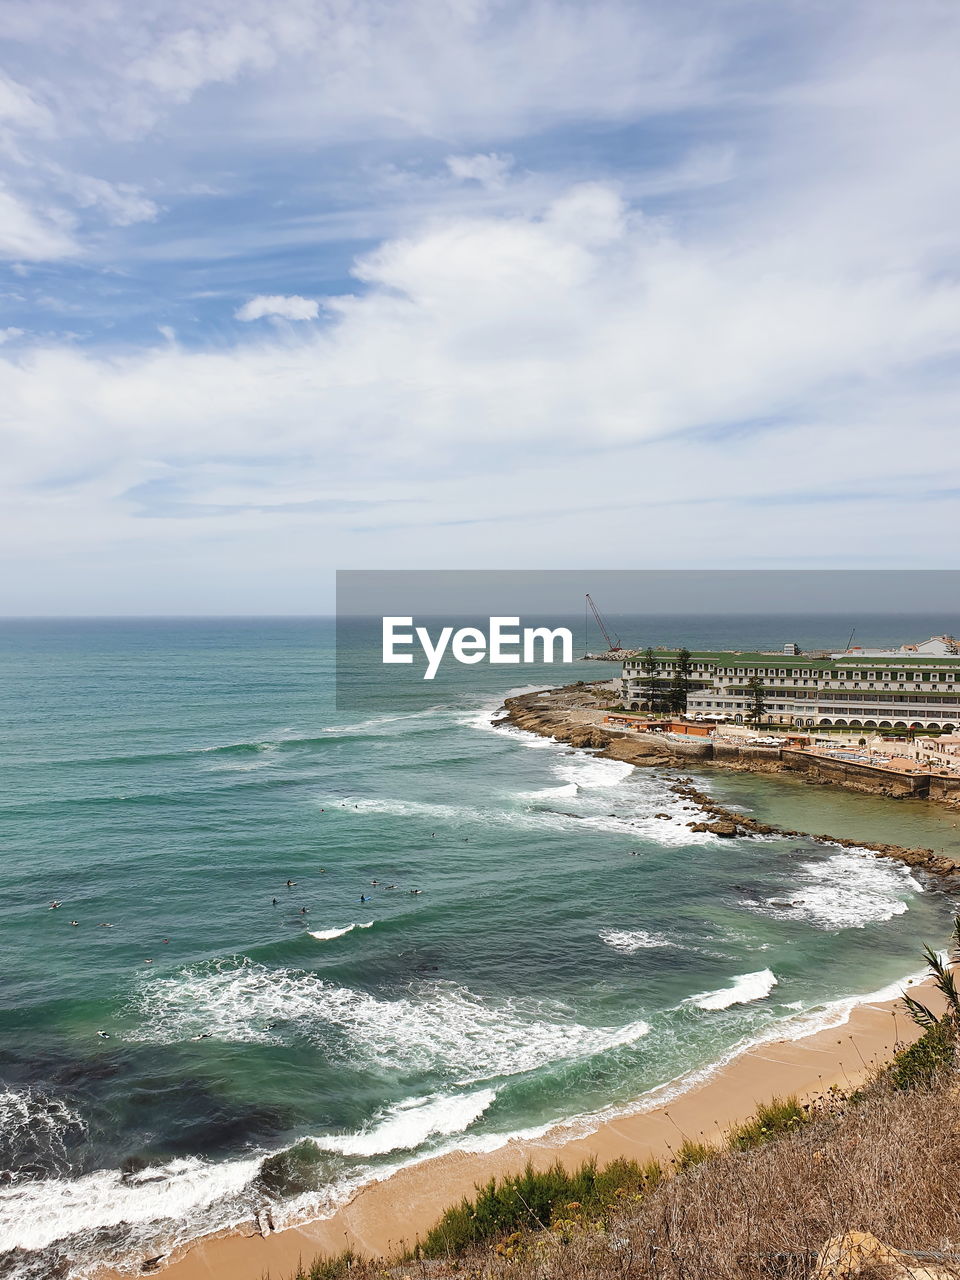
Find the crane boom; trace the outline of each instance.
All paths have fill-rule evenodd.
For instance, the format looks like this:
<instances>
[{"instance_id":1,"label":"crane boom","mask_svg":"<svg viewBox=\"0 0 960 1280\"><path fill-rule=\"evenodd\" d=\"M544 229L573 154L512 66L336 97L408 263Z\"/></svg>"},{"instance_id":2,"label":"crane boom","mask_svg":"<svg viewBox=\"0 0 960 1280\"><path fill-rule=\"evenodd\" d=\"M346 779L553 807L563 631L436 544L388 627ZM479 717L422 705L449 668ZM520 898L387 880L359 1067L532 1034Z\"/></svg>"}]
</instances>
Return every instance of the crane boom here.
<instances>
[{"instance_id":1,"label":"crane boom","mask_svg":"<svg viewBox=\"0 0 960 1280\"><path fill-rule=\"evenodd\" d=\"M615 652L620 651L619 637L612 638L599 611L589 593L586 593L586 601L599 628L607 644L608 651Z\"/></svg>"}]
</instances>

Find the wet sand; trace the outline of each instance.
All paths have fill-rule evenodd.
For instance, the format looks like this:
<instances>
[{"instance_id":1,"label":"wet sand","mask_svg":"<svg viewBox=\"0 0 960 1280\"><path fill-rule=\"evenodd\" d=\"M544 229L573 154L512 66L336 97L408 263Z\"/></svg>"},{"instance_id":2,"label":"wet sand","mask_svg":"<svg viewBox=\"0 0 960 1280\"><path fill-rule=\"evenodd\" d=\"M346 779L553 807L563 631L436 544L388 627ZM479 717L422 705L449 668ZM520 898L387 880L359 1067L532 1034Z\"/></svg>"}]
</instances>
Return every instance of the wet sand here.
<instances>
[{"instance_id":1,"label":"wet sand","mask_svg":"<svg viewBox=\"0 0 960 1280\"><path fill-rule=\"evenodd\" d=\"M160 1273L167 1280L281 1280L318 1254L332 1255L347 1247L371 1256L391 1255L425 1235L445 1209L491 1177L519 1171L529 1161L539 1169L559 1159L572 1167L591 1157L604 1164L618 1157L667 1160L684 1138L716 1139L728 1128L752 1115L757 1105L775 1096L797 1095L808 1100L834 1087L845 1090L860 1084L874 1068L889 1059L895 1044L911 1042L920 1035L897 1000L856 1006L845 1023L795 1040L772 1041L750 1049L676 1096L664 1100L664 1092L675 1092L677 1084L638 1101L639 1110L578 1128L557 1128L538 1140L513 1141L487 1154L454 1153L435 1157L361 1189L351 1201L329 1218L262 1237L252 1228L199 1243ZM117 1273L106 1272L97 1280L116 1280Z\"/></svg>"}]
</instances>

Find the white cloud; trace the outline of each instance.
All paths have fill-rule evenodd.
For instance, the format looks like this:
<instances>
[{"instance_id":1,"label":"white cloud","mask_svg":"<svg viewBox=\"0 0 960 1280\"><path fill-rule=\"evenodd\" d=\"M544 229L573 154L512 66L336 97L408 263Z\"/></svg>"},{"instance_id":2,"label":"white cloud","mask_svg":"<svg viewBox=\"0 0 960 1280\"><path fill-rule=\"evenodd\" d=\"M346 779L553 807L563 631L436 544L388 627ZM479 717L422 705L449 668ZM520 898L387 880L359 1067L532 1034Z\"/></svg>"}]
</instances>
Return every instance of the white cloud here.
<instances>
[{"instance_id":1,"label":"white cloud","mask_svg":"<svg viewBox=\"0 0 960 1280\"><path fill-rule=\"evenodd\" d=\"M275 64L278 54L276 38L282 31L282 23L271 23L267 14L267 21L259 24L230 20L221 25L213 24L205 29L195 26L185 26L162 37L150 53L132 62L125 70L132 81L141 81L179 102L185 102L200 88L207 84L233 81L247 73L267 70Z\"/></svg>"},{"instance_id":2,"label":"white cloud","mask_svg":"<svg viewBox=\"0 0 960 1280\"><path fill-rule=\"evenodd\" d=\"M54 166L55 180L61 189L69 193L80 207L100 209L110 224L121 227L156 219L159 212L158 206L144 195L142 189L135 184L125 183L113 183L89 175L74 173Z\"/></svg>"},{"instance_id":3,"label":"white cloud","mask_svg":"<svg viewBox=\"0 0 960 1280\"><path fill-rule=\"evenodd\" d=\"M204 297L250 296L238 319L327 321L250 327L234 346L183 311L146 312L163 337L119 352L23 337L0 358L0 556L19 540L31 553L7 566L21 584L5 607L28 610L34 589L89 607L216 608L312 608L300 593L321 565L516 564L593 564L609 550L635 564L949 564L950 541L930 536L958 507L955 406L960 308L954 211L960 192L952 129L960 86L952 64L960 13L938 3L852 5L835 25L818 6L683 6L423 0L396 8L355 0L343 5L174 0L149 12L121 2L111 51L97 37L107 0L65 11L51 51L77 46L87 60L58 84L63 137L83 136L83 167L112 176L66 193L90 211L76 222L54 211L41 188L55 170L33 167L0 205L0 248L21 260L52 260L105 242L104 223L149 220L167 187L201 174L236 200L241 222L178 220L177 238L147 227L152 262L192 255L187 304L200 316L219 313ZM379 244L354 263L357 291L332 299L256 293L331 279L330 241ZM116 154L142 157L140 176L90 154L111 128L145 140ZM322 170L329 204L292 208L290 191ZM242 198L267 188L275 207L242 225ZM297 285L278 282L276 256L299 248ZM374 177L358 217L351 164ZM786 59L775 36L803 30ZM345 140L379 140L371 149L336 147ZM628 136L601 127L643 120ZM735 58L745 32L750 62Z\"/></svg>"},{"instance_id":4,"label":"white cloud","mask_svg":"<svg viewBox=\"0 0 960 1280\"><path fill-rule=\"evenodd\" d=\"M72 236L68 221L58 210L48 210L45 215L32 209L19 197L0 188L0 257L33 261L46 261L72 256L79 252L79 247Z\"/></svg>"},{"instance_id":5,"label":"white cloud","mask_svg":"<svg viewBox=\"0 0 960 1280\"><path fill-rule=\"evenodd\" d=\"M0 328L0 345L17 339L24 336L24 330L13 326L9 326L4 328Z\"/></svg>"},{"instance_id":6,"label":"white cloud","mask_svg":"<svg viewBox=\"0 0 960 1280\"><path fill-rule=\"evenodd\" d=\"M248 322L267 317L275 317L290 320L306 320L318 318L319 306L317 301L296 295L289 296L275 295L259 295L250 299L234 312L235 316L239 320Z\"/></svg>"},{"instance_id":7,"label":"white cloud","mask_svg":"<svg viewBox=\"0 0 960 1280\"><path fill-rule=\"evenodd\" d=\"M453 177L465 181L472 180L489 189L497 190L504 186L514 162L512 156L490 153L471 155L451 155L446 158L446 166Z\"/></svg>"},{"instance_id":8,"label":"white cloud","mask_svg":"<svg viewBox=\"0 0 960 1280\"><path fill-rule=\"evenodd\" d=\"M5 455L29 484L80 466L129 478L139 459L197 461L222 454L255 460L264 448L264 422L270 422L270 451L291 459L289 475L303 478L305 461L338 457L340 473L366 484L370 468L420 482L464 456L506 459L632 448L683 432L712 432L732 423L804 419L810 429L836 415L836 447L819 443L779 473L774 458L729 474L739 492L765 493L821 484L824 470L840 484L891 482L930 472L930 449L940 458L939 398L924 399L916 371L956 353L960 328L960 286L912 270L890 273L882 260L839 267L826 240L799 254L794 235L734 246L691 239L626 207L616 191L602 184L577 185L534 216L450 218L368 254L356 264L364 292L326 301L332 320L322 328L218 350L190 351L173 344L110 360L59 347L35 349L15 365L0 363L0 400L7 412ZM874 442L854 466L839 426L867 421L883 413L891 423L910 418L911 454L896 461ZM237 311L239 318L311 319L319 313L316 299L258 296ZM673 489L683 493L696 469L684 463ZM720 479L715 466L699 482L708 493ZM268 490L275 480L258 470L254 488ZM916 422L910 396L929 418Z\"/></svg>"},{"instance_id":9,"label":"white cloud","mask_svg":"<svg viewBox=\"0 0 960 1280\"><path fill-rule=\"evenodd\" d=\"M36 101L26 87L0 72L0 124L30 129L48 129L52 120L46 108Z\"/></svg>"}]
</instances>

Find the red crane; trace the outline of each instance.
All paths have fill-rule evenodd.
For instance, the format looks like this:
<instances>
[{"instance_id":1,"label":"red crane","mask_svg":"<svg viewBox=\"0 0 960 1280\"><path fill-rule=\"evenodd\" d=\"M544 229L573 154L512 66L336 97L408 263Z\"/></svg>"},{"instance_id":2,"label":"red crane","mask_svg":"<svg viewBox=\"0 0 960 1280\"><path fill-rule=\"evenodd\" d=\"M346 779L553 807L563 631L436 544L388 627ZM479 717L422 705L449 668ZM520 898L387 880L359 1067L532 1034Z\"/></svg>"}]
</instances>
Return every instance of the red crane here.
<instances>
[{"instance_id":1,"label":"red crane","mask_svg":"<svg viewBox=\"0 0 960 1280\"><path fill-rule=\"evenodd\" d=\"M607 644L608 652L621 652L621 647L619 641L619 637L612 638L599 611L589 593L586 593L586 602Z\"/></svg>"}]
</instances>

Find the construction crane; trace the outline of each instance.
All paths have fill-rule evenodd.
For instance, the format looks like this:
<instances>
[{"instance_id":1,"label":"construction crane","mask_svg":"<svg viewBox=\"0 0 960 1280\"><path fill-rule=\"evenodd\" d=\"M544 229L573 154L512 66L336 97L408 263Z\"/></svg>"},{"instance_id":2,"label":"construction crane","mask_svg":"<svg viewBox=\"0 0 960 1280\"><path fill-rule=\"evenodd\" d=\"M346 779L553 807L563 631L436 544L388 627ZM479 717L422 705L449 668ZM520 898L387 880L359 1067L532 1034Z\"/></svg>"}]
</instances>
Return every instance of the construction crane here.
<instances>
[{"instance_id":1,"label":"construction crane","mask_svg":"<svg viewBox=\"0 0 960 1280\"><path fill-rule=\"evenodd\" d=\"M621 646L619 642L619 637L612 638L604 622L604 620L589 593L586 593L586 603L594 618L607 644L608 652L615 653L621 651Z\"/></svg>"}]
</instances>

